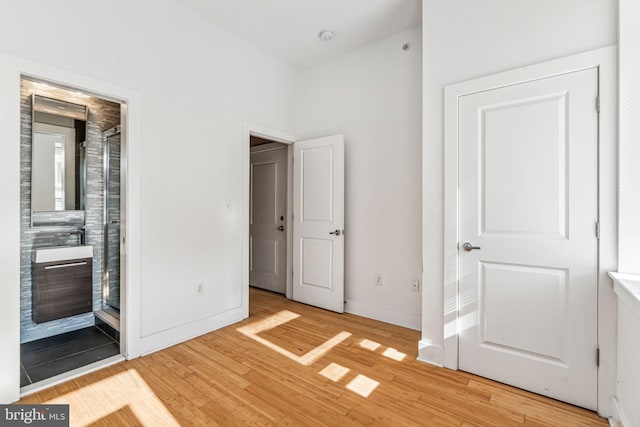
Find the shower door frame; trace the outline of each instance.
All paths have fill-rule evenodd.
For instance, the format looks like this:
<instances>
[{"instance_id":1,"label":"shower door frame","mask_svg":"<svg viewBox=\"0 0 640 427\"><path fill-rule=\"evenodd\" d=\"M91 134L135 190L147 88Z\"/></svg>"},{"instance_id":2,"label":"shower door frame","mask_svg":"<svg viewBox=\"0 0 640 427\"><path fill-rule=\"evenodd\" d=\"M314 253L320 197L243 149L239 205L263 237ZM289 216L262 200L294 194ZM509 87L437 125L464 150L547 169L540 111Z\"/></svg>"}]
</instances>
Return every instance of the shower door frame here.
<instances>
[{"instance_id":1,"label":"shower door frame","mask_svg":"<svg viewBox=\"0 0 640 427\"><path fill-rule=\"evenodd\" d=\"M122 304L120 300L117 310L108 303L110 291L109 284L109 255L109 244L108 233L111 222L109 219L109 193L110 171L110 153L108 139L116 135L120 134L120 209L119 218L117 224L120 228L119 238L120 254L119 252L120 264L118 282L120 289L119 295L121 300L122 290L122 269L124 264L124 260L122 256L123 245L122 220L125 209L124 185L126 177L126 154L121 124L107 130L102 133L103 147L103 231L103 251L102 298L101 309L112 313L116 312L119 318ZM125 104L120 104L122 109Z\"/></svg>"}]
</instances>

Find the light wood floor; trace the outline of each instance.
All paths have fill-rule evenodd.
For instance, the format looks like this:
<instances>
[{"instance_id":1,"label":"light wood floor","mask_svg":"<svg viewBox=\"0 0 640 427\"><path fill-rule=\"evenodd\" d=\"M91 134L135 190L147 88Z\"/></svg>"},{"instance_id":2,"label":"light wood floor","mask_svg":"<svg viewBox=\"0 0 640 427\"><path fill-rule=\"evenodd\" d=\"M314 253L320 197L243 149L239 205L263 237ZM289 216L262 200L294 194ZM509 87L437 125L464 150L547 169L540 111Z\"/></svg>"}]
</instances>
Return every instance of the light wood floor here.
<instances>
[{"instance_id":1,"label":"light wood floor","mask_svg":"<svg viewBox=\"0 0 640 427\"><path fill-rule=\"evenodd\" d=\"M251 289L250 319L147 356L115 365L27 397L19 403L70 403L72 425L120 426L137 425L153 426L172 425L304 425L327 426L372 425L408 426L512 426L607 426L607 422L591 412L464 373L433 367L415 360L419 332L347 314L340 315L288 301L279 295Z\"/></svg>"}]
</instances>

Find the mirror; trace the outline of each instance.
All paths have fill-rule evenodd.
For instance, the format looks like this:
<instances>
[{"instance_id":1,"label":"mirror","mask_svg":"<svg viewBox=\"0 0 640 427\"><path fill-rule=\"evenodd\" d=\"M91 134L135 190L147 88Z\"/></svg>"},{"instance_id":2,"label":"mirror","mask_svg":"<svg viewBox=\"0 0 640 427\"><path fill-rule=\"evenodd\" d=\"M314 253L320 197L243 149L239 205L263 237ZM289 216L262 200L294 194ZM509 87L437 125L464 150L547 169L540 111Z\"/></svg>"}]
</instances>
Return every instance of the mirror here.
<instances>
[{"instance_id":1,"label":"mirror","mask_svg":"<svg viewBox=\"0 0 640 427\"><path fill-rule=\"evenodd\" d=\"M32 100L32 187L31 195L32 217L39 212L52 212L83 211L85 207L86 155L87 106L75 104L34 94Z\"/></svg>"}]
</instances>

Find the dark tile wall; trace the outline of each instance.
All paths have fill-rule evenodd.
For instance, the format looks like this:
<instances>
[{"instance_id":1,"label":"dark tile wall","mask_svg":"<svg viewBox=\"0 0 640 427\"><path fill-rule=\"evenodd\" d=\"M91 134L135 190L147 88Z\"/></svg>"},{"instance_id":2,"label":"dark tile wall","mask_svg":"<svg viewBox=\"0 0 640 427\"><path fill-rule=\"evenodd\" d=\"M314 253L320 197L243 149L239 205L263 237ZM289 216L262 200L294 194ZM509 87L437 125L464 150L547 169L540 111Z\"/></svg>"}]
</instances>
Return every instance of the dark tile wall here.
<instances>
[{"instance_id":1,"label":"dark tile wall","mask_svg":"<svg viewBox=\"0 0 640 427\"><path fill-rule=\"evenodd\" d=\"M90 97L23 79L21 85L21 281L21 343L27 342L93 325L95 320L93 314L89 313L39 324L32 322L31 291L31 263L33 250L39 247L77 244L78 240L76 236L65 234L78 228L66 226L31 227L31 152L32 126L31 95L34 93L66 101L87 105L89 110L87 129L87 191L86 214L86 244L94 247L93 272L93 309L97 310L101 309L103 262L103 150L102 132L120 124L120 105L98 98Z\"/></svg>"}]
</instances>

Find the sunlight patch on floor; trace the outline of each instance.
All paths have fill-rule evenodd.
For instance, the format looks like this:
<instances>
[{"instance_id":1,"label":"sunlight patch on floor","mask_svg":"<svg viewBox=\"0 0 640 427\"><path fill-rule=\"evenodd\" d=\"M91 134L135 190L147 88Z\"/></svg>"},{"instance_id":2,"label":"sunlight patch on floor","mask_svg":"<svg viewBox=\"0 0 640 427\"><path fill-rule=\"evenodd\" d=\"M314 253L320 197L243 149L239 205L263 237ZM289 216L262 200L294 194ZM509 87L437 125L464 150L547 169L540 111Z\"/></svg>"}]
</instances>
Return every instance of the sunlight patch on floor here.
<instances>
[{"instance_id":1,"label":"sunlight patch on floor","mask_svg":"<svg viewBox=\"0 0 640 427\"><path fill-rule=\"evenodd\" d=\"M346 388L361 396L366 398L377 388L380 383L364 375L359 374L348 384L347 384Z\"/></svg>"},{"instance_id":2,"label":"sunlight patch on floor","mask_svg":"<svg viewBox=\"0 0 640 427\"><path fill-rule=\"evenodd\" d=\"M344 340L351 336L351 333L343 331L303 355L299 356L285 349L258 335L260 333L284 324L301 316L287 310L283 310L266 318L238 328L237 331L288 358L301 364L306 366L310 365Z\"/></svg>"},{"instance_id":3,"label":"sunlight patch on floor","mask_svg":"<svg viewBox=\"0 0 640 427\"><path fill-rule=\"evenodd\" d=\"M284 324L300 317L300 315L287 310L283 310L264 319L259 320L238 328L237 330L246 335L251 334L257 334Z\"/></svg>"},{"instance_id":4,"label":"sunlight patch on floor","mask_svg":"<svg viewBox=\"0 0 640 427\"><path fill-rule=\"evenodd\" d=\"M71 425L89 425L97 422L102 419L108 419L111 414L124 411L131 412L142 426L180 426L180 425L135 369L129 369L71 392L43 402L51 404L70 404L70 411Z\"/></svg>"},{"instance_id":5,"label":"sunlight patch on floor","mask_svg":"<svg viewBox=\"0 0 640 427\"><path fill-rule=\"evenodd\" d=\"M320 371L319 374L335 382L337 382L345 376L350 370L350 369L340 365L332 362Z\"/></svg>"},{"instance_id":6,"label":"sunlight patch on floor","mask_svg":"<svg viewBox=\"0 0 640 427\"><path fill-rule=\"evenodd\" d=\"M374 351L382 345L374 341L368 339L364 339L359 342L359 346L368 350Z\"/></svg>"},{"instance_id":7,"label":"sunlight patch on floor","mask_svg":"<svg viewBox=\"0 0 640 427\"><path fill-rule=\"evenodd\" d=\"M406 354L399 351L393 348L389 347L381 354L386 357L390 358L397 361L402 361L406 356Z\"/></svg>"}]
</instances>

